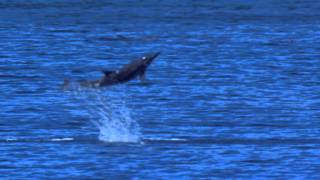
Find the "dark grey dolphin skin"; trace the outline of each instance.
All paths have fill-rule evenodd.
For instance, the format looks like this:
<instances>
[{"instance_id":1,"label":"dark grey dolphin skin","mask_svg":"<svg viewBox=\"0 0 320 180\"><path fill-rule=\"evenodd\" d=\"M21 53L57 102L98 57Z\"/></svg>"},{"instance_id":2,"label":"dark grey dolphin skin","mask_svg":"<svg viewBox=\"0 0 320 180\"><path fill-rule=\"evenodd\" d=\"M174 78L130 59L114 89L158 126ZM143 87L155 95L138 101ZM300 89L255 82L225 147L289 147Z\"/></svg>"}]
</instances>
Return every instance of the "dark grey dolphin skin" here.
<instances>
[{"instance_id":1,"label":"dark grey dolphin skin","mask_svg":"<svg viewBox=\"0 0 320 180\"><path fill-rule=\"evenodd\" d=\"M92 81L80 81L80 85L86 87L97 88L127 82L138 77L142 80L144 79L147 68L160 53L161 52L156 52L158 53L154 53L146 55L136 60L135 60L121 68L121 69L114 71L105 70L103 71L104 75L101 79ZM69 81L65 80L63 87L64 89L68 86L69 82Z\"/></svg>"}]
</instances>

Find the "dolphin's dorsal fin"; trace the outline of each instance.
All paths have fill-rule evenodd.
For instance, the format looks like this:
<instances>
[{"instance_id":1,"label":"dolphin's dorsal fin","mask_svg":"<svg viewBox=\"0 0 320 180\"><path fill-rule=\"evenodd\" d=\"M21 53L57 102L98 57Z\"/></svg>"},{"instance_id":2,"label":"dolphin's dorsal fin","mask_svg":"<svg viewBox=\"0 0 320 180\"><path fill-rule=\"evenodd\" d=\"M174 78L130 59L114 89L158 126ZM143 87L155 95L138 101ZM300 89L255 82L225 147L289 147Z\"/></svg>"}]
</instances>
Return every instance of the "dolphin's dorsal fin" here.
<instances>
[{"instance_id":1,"label":"dolphin's dorsal fin","mask_svg":"<svg viewBox=\"0 0 320 180\"><path fill-rule=\"evenodd\" d=\"M105 76L108 76L114 72L115 71L106 70L101 71L103 72Z\"/></svg>"}]
</instances>

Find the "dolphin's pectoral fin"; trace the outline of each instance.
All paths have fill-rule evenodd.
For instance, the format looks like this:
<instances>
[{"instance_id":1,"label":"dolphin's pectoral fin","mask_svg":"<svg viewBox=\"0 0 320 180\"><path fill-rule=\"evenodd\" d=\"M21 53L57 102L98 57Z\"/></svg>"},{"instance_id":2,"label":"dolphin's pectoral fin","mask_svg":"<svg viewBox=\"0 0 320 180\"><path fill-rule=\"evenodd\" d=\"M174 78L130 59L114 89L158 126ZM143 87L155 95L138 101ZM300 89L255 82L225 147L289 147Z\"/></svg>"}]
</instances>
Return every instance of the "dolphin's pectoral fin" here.
<instances>
[{"instance_id":1,"label":"dolphin's pectoral fin","mask_svg":"<svg viewBox=\"0 0 320 180\"><path fill-rule=\"evenodd\" d=\"M146 82L145 74L145 70L144 70L140 72L138 76L139 76L140 81L144 82L145 80Z\"/></svg>"},{"instance_id":2,"label":"dolphin's pectoral fin","mask_svg":"<svg viewBox=\"0 0 320 180\"><path fill-rule=\"evenodd\" d=\"M69 86L70 82L69 80L65 79L63 85L62 86L62 90L66 90Z\"/></svg>"}]
</instances>

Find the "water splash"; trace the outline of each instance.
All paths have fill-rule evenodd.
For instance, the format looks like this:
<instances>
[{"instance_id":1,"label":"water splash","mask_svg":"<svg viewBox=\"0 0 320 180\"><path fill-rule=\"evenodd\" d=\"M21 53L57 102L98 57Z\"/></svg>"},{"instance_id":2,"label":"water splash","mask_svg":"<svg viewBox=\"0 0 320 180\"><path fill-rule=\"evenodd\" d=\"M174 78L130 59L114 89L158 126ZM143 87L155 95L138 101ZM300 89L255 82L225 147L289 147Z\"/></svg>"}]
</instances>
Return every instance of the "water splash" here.
<instances>
[{"instance_id":1,"label":"water splash","mask_svg":"<svg viewBox=\"0 0 320 180\"><path fill-rule=\"evenodd\" d=\"M99 140L106 142L140 142L140 128L138 124L132 117L129 109L126 104L127 96L121 86L113 86L102 90L98 89L86 89L79 87L75 88L71 91L76 98L86 107L90 116L91 121L99 130Z\"/></svg>"}]
</instances>

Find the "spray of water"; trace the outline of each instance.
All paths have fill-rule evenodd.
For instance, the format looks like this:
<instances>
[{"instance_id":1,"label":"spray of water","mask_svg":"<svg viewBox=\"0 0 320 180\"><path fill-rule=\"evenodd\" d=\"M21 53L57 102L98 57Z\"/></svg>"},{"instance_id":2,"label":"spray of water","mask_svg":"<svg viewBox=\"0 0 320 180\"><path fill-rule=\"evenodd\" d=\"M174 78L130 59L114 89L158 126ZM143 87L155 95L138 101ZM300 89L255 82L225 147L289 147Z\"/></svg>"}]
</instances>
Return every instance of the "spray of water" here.
<instances>
[{"instance_id":1,"label":"spray of water","mask_svg":"<svg viewBox=\"0 0 320 180\"><path fill-rule=\"evenodd\" d=\"M115 86L105 89L101 90L97 89L84 89L80 87L73 88L71 92L79 101L82 106L85 106L89 113L91 122L99 129L99 140L106 142L140 142L140 128L138 124L132 117L129 109L126 103L127 95L121 86Z\"/></svg>"}]
</instances>

